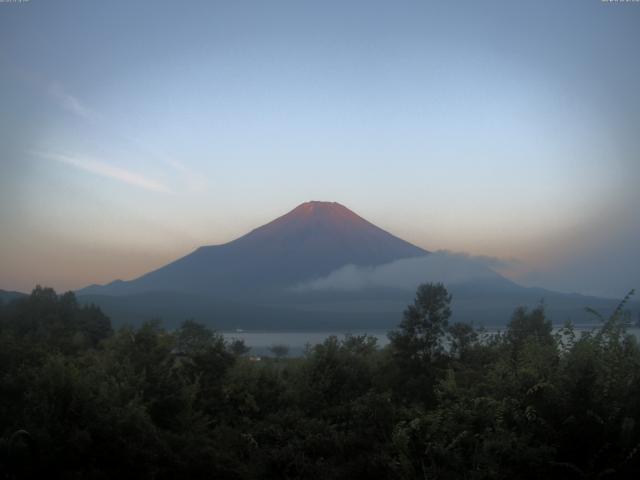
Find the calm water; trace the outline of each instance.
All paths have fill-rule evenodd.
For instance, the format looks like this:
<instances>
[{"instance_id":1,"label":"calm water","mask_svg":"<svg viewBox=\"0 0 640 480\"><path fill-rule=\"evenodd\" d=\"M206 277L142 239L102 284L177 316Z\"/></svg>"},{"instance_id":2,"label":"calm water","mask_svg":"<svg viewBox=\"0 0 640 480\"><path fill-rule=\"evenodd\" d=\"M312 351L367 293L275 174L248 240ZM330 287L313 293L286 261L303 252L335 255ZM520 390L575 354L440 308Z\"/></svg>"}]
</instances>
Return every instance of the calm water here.
<instances>
[{"instance_id":1,"label":"calm water","mask_svg":"<svg viewBox=\"0 0 640 480\"><path fill-rule=\"evenodd\" d=\"M271 355L268 348L274 345L285 345L289 347L289 356L298 356L302 355L307 344L312 345L322 343L330 336L334 335L342 339L346 334L358 335L362 335L366 333L377 338L378 346L383 346L389 343L387 336L387 330L355 331L346 330L344 331L334 331L314 332L310 331L302 332L262 332L258 331L228 332L223 332L225 339L231 339L235 338L244 340L246 345L251 348L250 354L255 355Z\"/></svg>"},{"instance_id":2,"label":"calm water","mask_svg":"<svg viewBox=\"0 0 640 480\"><path fill-rule=\"evenodd\" d=\"M225 339L231 339L235 338L244 340L246 345L251 348L250 354L260 356L271 355L269 348L274 345L286 345L289 349L289 356L298 356L302 355L307 345L314 345L324 342L329 336L334 335L342 339L346 334L359 335L367 334L376 338L380 347L387 345L389 342L387 335L388 330L372 330L368 331L356 330L346 330L342 331L327 331L315 332L311 331L297 332L241 331L243 332L223 332ZM577 333L592 330L600 325L576 325L575 329ZM640 328L631 328L627 331L634 334L640 341ZM504 330L504 326L499 328L486 328L487 332L496 332L500 330Z\"/></svg>"}]
</instances>

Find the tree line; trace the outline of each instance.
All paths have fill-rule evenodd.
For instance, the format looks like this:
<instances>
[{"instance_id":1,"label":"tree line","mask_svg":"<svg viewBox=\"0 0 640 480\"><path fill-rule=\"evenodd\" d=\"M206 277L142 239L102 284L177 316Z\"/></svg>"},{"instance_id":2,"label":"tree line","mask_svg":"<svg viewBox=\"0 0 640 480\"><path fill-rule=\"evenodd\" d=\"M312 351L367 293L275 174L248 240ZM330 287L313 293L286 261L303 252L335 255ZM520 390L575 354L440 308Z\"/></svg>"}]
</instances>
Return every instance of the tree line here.
<instances>
[{"instance_id":1,"label":"tree line","mask_svg":"<svg viewBox=\"0 0 640 480\"><path fill-rule=\"evenodd\" d=\"M370 335L330 337L298 358L252 359L242 341L226 341L222 335L191 319L169 332L158 320L116 330L98 307L80 305L72 292L58 295L52 289L36 287L29 296L0 305L0 478L82 478L359 479L391 479L640 478L640 351L636 338L627 332L629 318L623 309L627 299L593 331L578 335L570 323L555 333L542 305L533 309L517 308L504 332L488 335L467 324L451 323L451 297L442 284L421 284L396 329L389 332L390 344L381 349Z\"/></svg>"}]
</instances>

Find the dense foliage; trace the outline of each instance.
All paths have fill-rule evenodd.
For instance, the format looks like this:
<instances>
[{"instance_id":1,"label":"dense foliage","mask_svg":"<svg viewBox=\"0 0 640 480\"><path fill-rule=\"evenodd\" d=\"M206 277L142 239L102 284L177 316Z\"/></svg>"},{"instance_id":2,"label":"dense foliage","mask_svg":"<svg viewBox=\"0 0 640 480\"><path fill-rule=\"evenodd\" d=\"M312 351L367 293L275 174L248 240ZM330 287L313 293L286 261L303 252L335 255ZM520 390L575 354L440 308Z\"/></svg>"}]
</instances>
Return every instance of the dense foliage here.
<instances>
[{"instance_id":1,"label":"dense foliage","mask_svg":"<svg viewBox=\"0 0 640 480\"><path fill-rule=\"evenodd\" d=\"M165 331L157 320L114 332L100 309L79 305L71 292L58 297L53 290L37 287L29 297L0 306L0 478L211 478L234 479L273 478L299 479L452 478L581 478L585 477L640 478L640 350L635 338L627 333L622 305L593 332L577 336L570 324L555 334L542 308L516 310L504 334L485 335L464 324L449 324L451 299L443 285L422 285L387 347L378 349L374 338L366 336L331 337L299 358L286 358L286 346L273 351L275 357L255 361L241 342L231 342L197 322L187 320L177 331Z\"/></svg>"}]
</instances>

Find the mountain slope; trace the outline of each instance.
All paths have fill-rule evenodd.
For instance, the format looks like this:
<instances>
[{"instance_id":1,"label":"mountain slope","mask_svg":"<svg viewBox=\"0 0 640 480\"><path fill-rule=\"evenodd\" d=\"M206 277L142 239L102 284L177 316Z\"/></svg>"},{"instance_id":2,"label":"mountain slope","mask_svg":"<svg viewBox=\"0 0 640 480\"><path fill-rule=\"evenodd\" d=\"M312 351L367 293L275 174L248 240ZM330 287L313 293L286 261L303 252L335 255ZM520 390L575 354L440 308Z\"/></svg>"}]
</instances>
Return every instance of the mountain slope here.
<instances>
[{"instance_id":1,"label":"mountain slope","mask_svg":"<svg viewBox=\"0 0 640 480\"><path fill-rule=\"evenodd\" d=\"M25 297L27 294L15 291L9 291L1 290L0 288L0 302L8 303L12 301L13 300L20 298Z\"/></svg>"},{"instance_id":2,"label":"mountain slope","mask_svg":"<svg viewBox=\"0 0 640 480\"><path fill-rule=\"evenodd\" d=\"M167 265L131 281L117 281L104 286L90 286L78 292L80 301L97 303L116 322L137 322L159 316L173 327L186 318L194 318L220 328L282 329L389 328L396 324L420 282L442 281L453 294L453 320L495 325L506 323L515 307L520 305L535 306L543 298L551 319L558 324L569 318L576 322L585 322L594 320L583 311L586 306L596 307L606 313L614 308L618 301L525 288L496 273L482 259L446 252L430 253L394 236L365 220L340 204L324 202L309 202L227 244L203 247Z\"/></svg>"},{"instance_id":3,"label":"mountain slope","mask_svg":"<svg viewBox=\"0 0 640 480\"><path fill-rule=\"evenodd\" d=\"M405 258L425 256L428 252L394 236L374 225L338 203L312 201L300 205L285 215L227 244L201 247L190 254L129 282L117 281L105 286L91 286L78 292L82 294L123 295L157 291L166 291L208 294L226 298L267 293L301 282L324 276L345 265L374 266Z\"/></svg>"}]
</instances>

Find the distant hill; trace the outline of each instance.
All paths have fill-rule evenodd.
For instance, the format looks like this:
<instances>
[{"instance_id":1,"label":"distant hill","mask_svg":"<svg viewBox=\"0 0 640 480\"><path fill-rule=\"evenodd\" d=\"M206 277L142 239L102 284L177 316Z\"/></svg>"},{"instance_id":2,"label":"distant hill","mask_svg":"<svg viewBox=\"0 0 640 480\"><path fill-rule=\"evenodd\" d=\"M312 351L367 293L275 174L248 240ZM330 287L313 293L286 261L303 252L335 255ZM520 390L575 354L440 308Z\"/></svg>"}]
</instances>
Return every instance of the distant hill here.
<instances>
[{"instance_id":1,"label":"distant hill","mask_svg":"<svg viewBox=\"0 0 640 480\"><path fill-rule=\"evenodd\" d=\"M15 299L23 297L27 295L27 294L15 291L9 291L1 290L0 288L0 303L7 303Z\"/></svg>"},{"instance_id":2,"label":"distant hill","mask_svg":"<svg viewBox=\"0 0 640 480\"><path fill-rule=\"evenodd\" d=\"M500 275L483 262L466 256L439 252L432 253L411 244L379 228L338 203L313 201L302 204L283 216L227 244L201 247L180 259L130 281L118 280L103 286L93 285L77 292L81 301L98 304L117 323L135 323L158 316L171 326L186 318L196 318L217 328L234 329L362 329L389 328L397 323L419 284L428 281L442 281L454 295L452 307L455 320L487 325L505 324L518 305L535 306L543 299L553 322L561 323L568 319L580 324L596 320L585 312L587 305L608 314L617 304L616 300L565 294L541 289L523 287Z\"/></svg>"}]
</instances>

